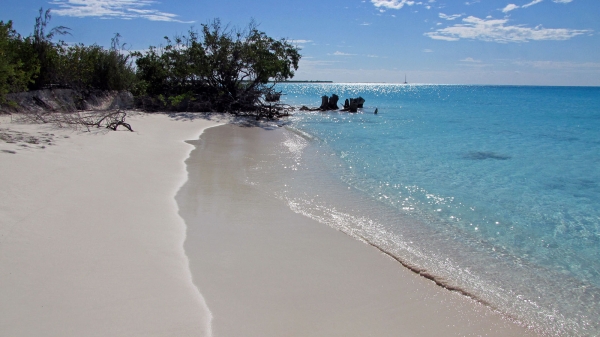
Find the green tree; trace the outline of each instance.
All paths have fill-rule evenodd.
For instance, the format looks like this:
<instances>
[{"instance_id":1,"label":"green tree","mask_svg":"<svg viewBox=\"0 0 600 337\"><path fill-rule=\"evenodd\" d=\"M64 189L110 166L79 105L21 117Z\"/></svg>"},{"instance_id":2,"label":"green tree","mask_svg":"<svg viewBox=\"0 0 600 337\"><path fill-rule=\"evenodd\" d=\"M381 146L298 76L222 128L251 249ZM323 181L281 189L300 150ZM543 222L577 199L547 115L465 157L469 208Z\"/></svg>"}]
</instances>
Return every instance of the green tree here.
<instances>
[{"instance_id":1,"label":"green tree","mask_svg":"<svg viewBox=\"0 0 600 337\"><path fill-rule=\"evenodd\" d=\"M108 50L95 44L91 46L80 44L68 46L62 42L54 43L53 38L57 35L68 34L69 29L63 26L56 27L47 32L47 27L51 18L50 10L39 9L39 15L36 19L33 34L26 38L22 38L12 27L12 20L5 23L0 20L0 103L5 103L7 93L25 91L29 89L40 89L53 85L58 85L79 91L100 90L129 90L133 89L137 80L134 67L129 55L124 49L125 45L119 43L120 35L116 33L111 42L111 46Z\"/></svg>"},{"instance_id":2,"label":"green tree","mask_svg":"<svg viewBox=\"0 0 600 337\"><path fill-rule=\"evenodd\" d=\"M54 79L56 83L79 91L96 89L99 90L129 90L133 87L135 79L135 71L129 56L122 52L123 46L118 44L120 35L116 34L111 43L111 48L107 50L95 44L90 46L79 44L66 47L62 46L58 46L57 50L56 63L57 74Z\"/></svg>"},{"instance_id":3,"label":"green tree","mask_svg":"<svg viewBox=\"0 0 600 337\"><path fill-rule=\"evenodd\" d=\"M39 65L35 56L34 52L28 39L23 39L12 27L12 20L5 23L0 20L0 103L6 103L5 94L10 93L25 91L30 84L34 81L39 72Z\"/></svg>"},{"instance_id":4,"label":"green tree","mask_svg":"<svg viewBox=\"0 0 600 337\"><path fill-rule=\"evenodd\" d=\"M186 36L176 37L173 41L165 37L166 46L160 48L152 47L145 53L136 53L137 74L140 81L140 94L144 93L155 97L166 96L165 102L179 102L186 99L206 102L211 110L232 112L241 111L261 111L264 107L261 102L261 97L272 91L273 84L269 81L282 81L293 77L301 56L298 49L286 40L275 40L259 30L253 21L243 30L223 26L218 19L210 23L202 25L201 35L191 29Z\"/></svg>"},{"instance_id":5,"label":"green tree","mask_svg":"<svg viewBox=\"0 0 600 337\"><path fill-rule=\"evenodd\" d=\"M48 23L51 19L51 10L49 9L44 12L43 8L39 8L39 15L36 19L33 34L30 39L36 54L40 67L40 73L31 87L31 89L40 89L48 85L55 84L60 76L58 70L59 56L60 52L64 47L63 43L56 44L51 40L57 35L64 35L69 34L70 28L63 26L58 26L53 28L46 32Z\"/></svg>"}]
</instances>

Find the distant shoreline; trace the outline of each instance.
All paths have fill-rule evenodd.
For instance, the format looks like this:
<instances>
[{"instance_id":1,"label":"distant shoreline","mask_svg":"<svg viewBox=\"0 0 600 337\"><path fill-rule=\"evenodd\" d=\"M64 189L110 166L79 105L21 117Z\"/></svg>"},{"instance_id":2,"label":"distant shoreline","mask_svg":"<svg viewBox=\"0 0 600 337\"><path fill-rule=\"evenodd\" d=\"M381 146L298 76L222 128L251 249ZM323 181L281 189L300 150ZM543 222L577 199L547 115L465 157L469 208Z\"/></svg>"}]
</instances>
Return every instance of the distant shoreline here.
<instances>
[{"instance_id":1,"label":"distant shoreline","mask_svg":"<svg viewBox=\"0 0 600 337\"><path fill-rule=\"evenodd\" d=\"M286 81L278 82L279 83L334 83L333 81L329 81L313 80L288 80L290 81Z\"/></svg>"}]
</instances>

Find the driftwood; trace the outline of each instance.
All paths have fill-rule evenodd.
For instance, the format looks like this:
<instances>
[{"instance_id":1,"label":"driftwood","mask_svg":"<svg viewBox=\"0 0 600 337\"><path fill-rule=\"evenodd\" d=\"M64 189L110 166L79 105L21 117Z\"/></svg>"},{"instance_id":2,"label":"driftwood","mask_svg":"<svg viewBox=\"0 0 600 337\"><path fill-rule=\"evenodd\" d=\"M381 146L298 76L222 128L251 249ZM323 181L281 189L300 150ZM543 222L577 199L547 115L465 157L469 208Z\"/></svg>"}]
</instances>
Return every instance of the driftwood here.
<instances>
[{"instance_id":1,"label":"driftwood","mask_svg":"<svg viewBox=\"0 0 600 337\"><path fill-rule=\"evenodd\" d=\"M103 127L116 131L120 125L133 132L131 125L125 122L126 113L120 110L113 111L85 111L63 112L33 111L19 114L16 118L19 122L42 124L52 124L60 128L76 128L74 129L86 128L89 132L92 127L98 128Z\"/></svg>"},{"instance_id":2,"label":"driftwood","mask_svg":"<svg viewBox=\"0 0 600 337\"><path fill-rule=\"evenodd\" d=\"M95 126L100 127L103 121L106 123L106 127L116 132L118 126L122 126L126 128L133 133L133 130L130 124L125 122L126 112L117 111L117 112L105 116L100 120L98 122Z\"/></svg>"},{"instance_id":3,"label":"driftwood","mask_svg":"<svg viewBox=\"0 0 600 337\"><path fill-rule=\"evenodd\" d=\"M268 102L276 102L280 101L280 100L282 93L280 92L272 92L265 94L265 101Z\"/></svg>"}]
</instances>

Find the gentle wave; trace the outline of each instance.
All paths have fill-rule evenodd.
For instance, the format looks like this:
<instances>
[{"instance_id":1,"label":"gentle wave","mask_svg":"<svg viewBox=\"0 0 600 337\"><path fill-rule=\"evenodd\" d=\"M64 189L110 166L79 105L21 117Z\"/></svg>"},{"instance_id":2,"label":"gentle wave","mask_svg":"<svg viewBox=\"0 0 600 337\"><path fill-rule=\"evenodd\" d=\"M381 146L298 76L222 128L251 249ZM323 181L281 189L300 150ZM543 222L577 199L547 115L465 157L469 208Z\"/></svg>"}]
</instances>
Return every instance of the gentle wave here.
<instances>
[{"instance_id":1,"label":"gentle wave","mask_svg":"<svg viewBox=\"0 0 600 337\"><path fill-rule=\"evenodd\" d=\"M276 191L295 211L338 229L378 248L412 270L451 290L457 291L491 307L543 334L552 335L595 335L600 333L600 290L599 263L600 243L600 177L594 168L600 160L600 117L595 107L600 99L600 88L550 88L526 87L361 85L328 84L286 86L288 103L306 104L323 94L338 93L341 98L363 96L370 107L379 106L380 115L309 112L293 117L289 129L293 130L282 149L292 155L294 179L286 182L286 189Z\"/></svg>"}]
</instances>

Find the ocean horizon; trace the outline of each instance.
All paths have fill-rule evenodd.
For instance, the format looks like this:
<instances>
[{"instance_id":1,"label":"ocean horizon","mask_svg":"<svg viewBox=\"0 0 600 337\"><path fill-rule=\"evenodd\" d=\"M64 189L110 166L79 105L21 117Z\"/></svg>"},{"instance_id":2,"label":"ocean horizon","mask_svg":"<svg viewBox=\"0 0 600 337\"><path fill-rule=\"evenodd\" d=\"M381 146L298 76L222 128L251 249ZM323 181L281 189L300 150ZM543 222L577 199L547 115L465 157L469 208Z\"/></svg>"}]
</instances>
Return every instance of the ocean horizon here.
<instances>
[{"instance_id":1,"label":"ocean horizon","mask_svg":"<svg viewBox=\"0 0 600 337\"><path fill-rule=\"evenodd\" d=\"M276 83L278 88L281 88L289 84L313 84L320 85L318 84L335 85L359 85L363 84L368 85L394 85L417 86L475 86L498 87L534 87L549 88L553 87L558 88L567 88L571 87L578 88L600 88L600 86L594 85L561 85L549 84L545 85L539 84L505 84L483 83L441 83L409 82L405 83L401 81L396 82L374 81L361 81L355 82L323 80L289 80L291 81L273 82L268 82L274 84Z\"/></svg>"},{"instance_id":2,"label":"ocean horizon","mask_svg":"<svg viewBox=\"0 0 600 337\"><path fill-rule=\"evenodd\" d=\"M575 335L590 336L600 334L600 221L600 108L600 88L596 87L342 83L282 83L275 87L283 92L282 102L294 106L319 107L321 95L338 94L340 107L346 98L364 97L365 108L355 114L337 111L296 112L284 122L288 137L280 146L282 155L291 156L294 163L284 168L291 173L281 181L273 181L262 187L286 202L291 209L376 247L412 270L451 290L459 292L544 335ZM255 182L262 181L268 171L255 170Z\"/></svg>"}]
</instances>

